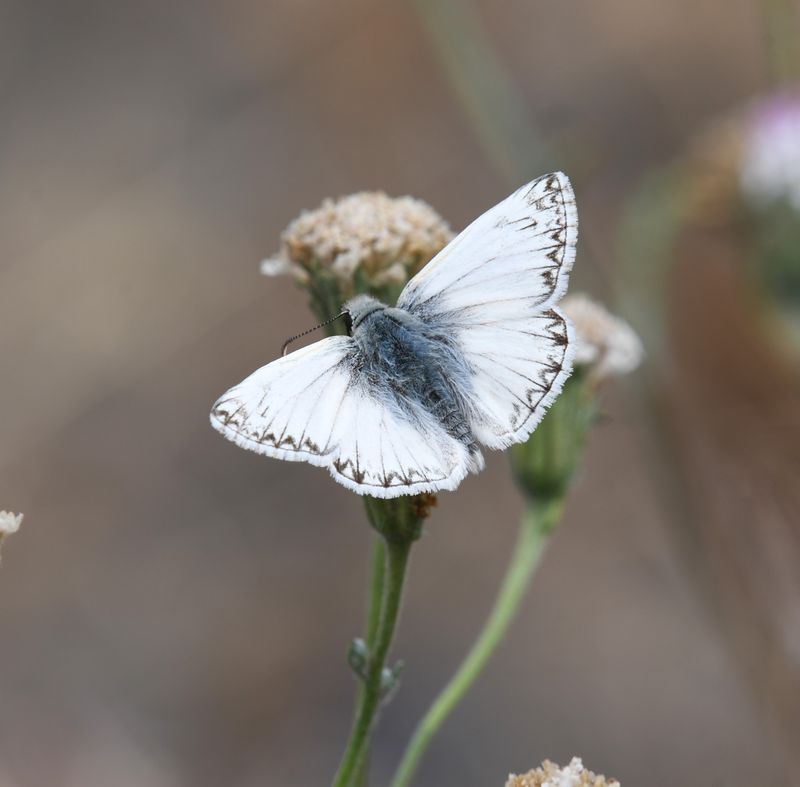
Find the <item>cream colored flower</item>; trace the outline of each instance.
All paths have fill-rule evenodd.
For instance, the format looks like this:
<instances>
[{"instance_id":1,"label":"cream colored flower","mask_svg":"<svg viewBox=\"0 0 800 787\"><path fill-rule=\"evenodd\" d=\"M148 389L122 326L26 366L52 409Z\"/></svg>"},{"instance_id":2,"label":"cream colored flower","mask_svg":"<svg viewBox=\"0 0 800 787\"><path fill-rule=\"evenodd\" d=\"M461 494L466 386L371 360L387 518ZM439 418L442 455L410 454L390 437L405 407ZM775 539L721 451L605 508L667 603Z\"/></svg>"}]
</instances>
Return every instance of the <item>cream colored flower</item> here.
<instances>
[{"instance_id":1,"label":"cream colored flower","mask_svg":"<svg viewBox=\"0 0 800 787\"><path fill-rule=\"evenodd\" d=\"M18 531L23 519L23 514L15 514L9 511L0 511L0 538L6 535L12 534Z\"/></svg>"},{"instance_id":2,"label":"cream colored flower","mask_svg":"<svg viewBox=\"0 0 800 787\"><path fill-rule=\"evenodd\" d=\"M611 376L623 375L635 369L642 361L644 352L640 339L628 323L610 313L600 304L583 294L575 294L564 298L560 305L564 312L574 325L576 337L576 352L574 360L576 366L588 366L593 378L598 381Z\"/></svg>"},{"instance_id":3,"label":"cream colored flower","mask_svg":"<svg viewBox=\"0 0 800 787\"><path fill-rule=\"evenodd\" d=\"M402 283L412 276L452 238L452 232L440 216L425 202L410 197L392 198L381 192L362 192L334 200L326 200L318 209L304 212L284 231L278 255L262 262L262 273L269 275L291 274L303 286L320 269L329 270L346 289L352 288L353 276L359 271L377 286L387 283Z\"/></svg>"},{"instance_id":4,"label":"cream colored flower","mask_svg":"<svg viewBox=\"0 0 800 787\"><path fill-rule=\"evenodd\" d=\"M555 764L546 760L541 767L533 770L523 775L510 775L505 787L620 787L618 781L612 779L608 780L603 776L599 776L585 769L580 758L574 757L568 766L561 768Z\"/></svg>"}]
</instances>

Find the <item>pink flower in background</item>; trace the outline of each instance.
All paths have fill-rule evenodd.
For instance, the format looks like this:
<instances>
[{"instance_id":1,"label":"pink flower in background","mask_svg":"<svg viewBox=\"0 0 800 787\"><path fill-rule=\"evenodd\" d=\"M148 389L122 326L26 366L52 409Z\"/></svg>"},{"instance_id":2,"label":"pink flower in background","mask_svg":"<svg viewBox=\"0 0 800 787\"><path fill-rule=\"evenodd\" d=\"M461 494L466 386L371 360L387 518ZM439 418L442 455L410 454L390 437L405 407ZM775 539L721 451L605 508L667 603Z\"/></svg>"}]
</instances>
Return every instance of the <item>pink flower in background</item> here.
<instances>
[{"instance_id":1,"label":"pink flower in background","mask_svg":"<svg viewBox=\"0 0 800 787\"><path fill-rule=\"evenodd\" d=\"M762 205L780 199L786 199L800 212L800 88L777 93L760 100L752 108L746 130L739 175L742 192L747 200L757 205Z\"/></svg>"}]
</instances>

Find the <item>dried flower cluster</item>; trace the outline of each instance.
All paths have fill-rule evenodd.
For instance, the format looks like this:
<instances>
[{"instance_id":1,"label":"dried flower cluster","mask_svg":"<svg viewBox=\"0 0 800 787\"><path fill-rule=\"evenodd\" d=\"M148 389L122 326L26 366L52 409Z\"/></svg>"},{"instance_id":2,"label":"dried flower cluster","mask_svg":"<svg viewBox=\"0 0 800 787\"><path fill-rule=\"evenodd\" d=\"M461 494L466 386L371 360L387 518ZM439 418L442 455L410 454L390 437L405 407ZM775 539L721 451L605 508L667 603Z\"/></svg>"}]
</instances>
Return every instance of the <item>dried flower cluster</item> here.
<instances>
[{"instance_id":1,"label":"dried flower cluster","mask_svg":"<svg viewBox=\"0 0 800 787\"><path fill-rule=\"evenodd\" d=\"M574 325L576 337L576 352L574 360L576 366L587 366L594 381L601 381L609 377L626 374L633 370L641 363L644 353L640 339L628 323L610 313L600 304L583 294L576 294L565 297L561 303L561 307Z\"/></svg>"},{"instance_id":2,"label":"dried flower cluster","mask_svg":"<svg viewBox=\"0 0 800 787\"><path fill-rule=\"evenodd\" d=\"M281 248L276 256L262 262L262 272L267 275L289 273L302 285L321 268L331 270L341 286L349 289L357 273L361 273L376 286L392 283L403 283L418 270L452 238L452 232L442 218L425 202L410 197L392 198L381 192L362 192L334 200L326 200L317 210L304 212L283 232Z\"/></svg>"},{"instance_id":3,"label":"dried flower cluster","mask_svg":"<svg viewBox=\"0 0 800 787\"><path fill-rule=\"evenodd\" d=\"M544 761L541 767L533 770L523 775L510 775L505 787L619 787L619 782L613 779L608 780L603 776L599 776L585 769L580 758L572 758L569 765L563 768L549 761Z\"/></svg>"}]
</instances>

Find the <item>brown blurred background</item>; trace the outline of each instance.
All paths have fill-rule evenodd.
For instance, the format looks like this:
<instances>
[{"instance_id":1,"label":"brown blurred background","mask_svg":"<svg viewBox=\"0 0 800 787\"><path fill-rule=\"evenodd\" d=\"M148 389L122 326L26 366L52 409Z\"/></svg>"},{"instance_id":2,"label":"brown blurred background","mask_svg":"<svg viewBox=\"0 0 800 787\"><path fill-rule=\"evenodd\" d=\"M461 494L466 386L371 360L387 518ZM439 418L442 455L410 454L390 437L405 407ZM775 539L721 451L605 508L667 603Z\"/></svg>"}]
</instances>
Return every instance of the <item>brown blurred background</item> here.
<instances>
[{"instance_id":1,"label":"brown blurred background","mask_svg":"<svg viewBox=\"0 0 800 787\"><path fill-rule=\"evenodd\" d=\"M276 249L284 225L325 198L368 188L425 198L457 228L544 168L564 168L574 179L583 228L574 282L610 303L621 286L617 250L620 215L642 177L679 154L700 129L768 84L762 4L745 0L490 2L460 5L347 2L119 2L38 0L0 3L0 506L26 512L23 531L5 544L0 581L0 786L5 787L247 787L327 784L345 742L354 688L343 654L361 624L371 537L357 499L319 470L260 458L221 440L206 423L209 406L224 389L276 355L282 341L312 324L302 295L288 280L264 280L257 261ZM754 614L736 619L725 589L750 587L740 578L702 581L718 542L742 555L759 553L759 507L744 515L748 539L737 547L691 523L714 520L716 499L732 500L740 486L729 467L714 477L716 441L703 433L703 412L719 411L729 370L692 355L698 333L677 331L674 355L651 351L652 369L605 392L607 419L594 433L583 476L509 641L430 751L417 784L501 786L508 773L577 754L627 787L793 785L791 755L800 731L752 675L792 674L794 656L754 646L766 601L741 603ZM375 784L384 784L416 719L456 664L486 614L512 545L521 504L502 455L494 454L486 472L443 497L416 552L395 653L408 663L401 690L381 720L374 757ZM678 280L666 301L673 314L716 324L723 315ZM765 448L766 474L797 478L783 451ZM768 495L796 526L792 482ZM692 253L704 258L726 259L726 245L706 239ZM747 443L725 447L726 456L749 455ZM798 413L792 381L786 413ZM789 676L772 694L796 690ZM797 564L784 565L791 588ZM790 603L787 626L800 620Z\"/></svg>"}]
</instances>

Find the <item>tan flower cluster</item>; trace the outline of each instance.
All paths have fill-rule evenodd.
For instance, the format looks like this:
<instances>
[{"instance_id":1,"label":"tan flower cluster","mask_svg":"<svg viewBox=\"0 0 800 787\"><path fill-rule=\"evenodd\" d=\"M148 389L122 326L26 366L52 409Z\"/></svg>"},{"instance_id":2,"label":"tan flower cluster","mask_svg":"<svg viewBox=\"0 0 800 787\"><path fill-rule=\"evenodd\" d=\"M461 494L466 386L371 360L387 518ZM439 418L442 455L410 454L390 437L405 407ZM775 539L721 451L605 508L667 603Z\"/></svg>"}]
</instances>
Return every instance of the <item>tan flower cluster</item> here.
<instances>
[{"instance_id":1,"label":"tan flower cluster","mask_svg":"<svg viewBox=\"0 0 800 787\"><path fill-rule=\"evenodd\" d=\"M608 780L603 776L599 776L584 768L581 759L576 757L572 759L569 765L563 768L547 760L540 767L522 775L510 775L505 787L620 787L619 782L613 779Z\"/></svg>"},{"instance_id":2,"label":"tan flower cluster","mask_svg":"<svg viewBox=\"0 0 800 787\"><path fill-rule=\"evenodd\" d=\"M565 297L561 302L561 308L574 325L576 337L576 352L574 360L576 365L589 367L592 378L597 381L613 376L623 375L633 370L641 363L644 353L640 339L628 323L610 313L600 304L583 294L576 294Z\"/></svg>"},{"instance_id":3,"label":"tan flower cluster","mask_svg":"<svg viewBox=\"0 0 800 787\"><path fill-rule=\"evenodd\" d=\"M375 286L403 283L450 241L453 235L446 223L427 203L410 197L392 198L381 192L362 192L334 200L326 200L318 209L305 212L292 222L282 235L281 249L276 256L261 263L265 275L292 274L300 284L305 284L320 268L329 270L341 283L349 287L358 270Z\"/></svg>"}]
</instances>

